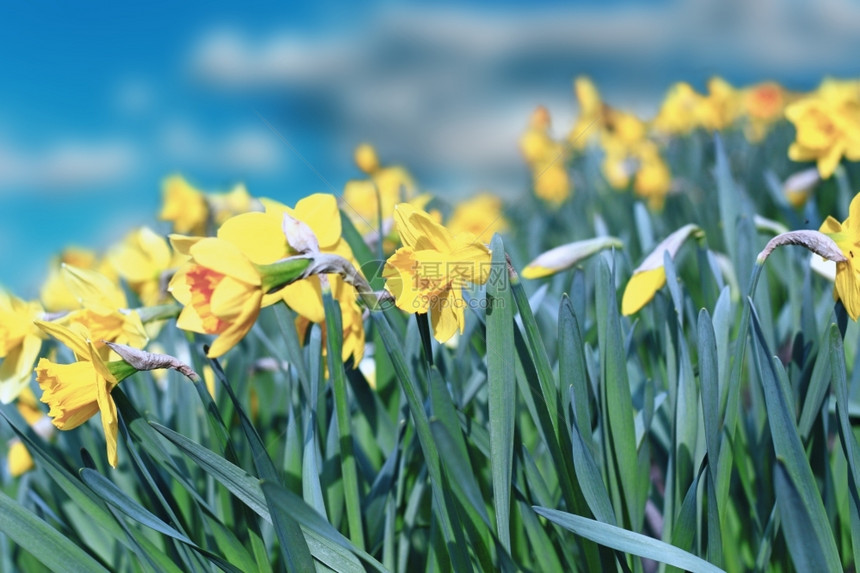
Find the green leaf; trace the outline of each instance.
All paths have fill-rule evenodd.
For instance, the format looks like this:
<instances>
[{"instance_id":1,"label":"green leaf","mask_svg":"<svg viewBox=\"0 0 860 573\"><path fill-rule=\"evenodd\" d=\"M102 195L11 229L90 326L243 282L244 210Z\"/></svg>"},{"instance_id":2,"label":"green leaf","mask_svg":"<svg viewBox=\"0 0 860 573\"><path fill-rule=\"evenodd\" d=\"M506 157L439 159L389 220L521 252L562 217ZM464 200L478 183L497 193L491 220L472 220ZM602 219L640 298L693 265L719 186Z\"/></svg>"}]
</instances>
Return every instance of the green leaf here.
<instances>
[{"instance_id":1,"label":"green leaf","mask_svg":"<svg viewBox=\"0 0 860 573\"><path fill-rule=\"evenodd\" d=\"M82 480L98 495L108 503L136 521L154 530L187 544L194 544L189 538L161 520L129 497L114 484L93 469L83 468L80 472Z\"/></svg>"},{"instance_id":2,"label":"green leaf","mask_svg":"<svg viewBox=\"0 0 860 573\"><path fill-rule=\"evenodd\" d=\"M75 544L41 519L0 491L0 530L16 543L46 566L55 571L108 572L101 564Z\"/></svg>"},{"instance_id":3,"label":"green leaf","mask_svg":"<svg viewBox=\"0 0 860 573\"><path fill-rule=\"evenodd\" d=\"M308 570L314 567L310 551L299 525L291 515L277 511L270 511L270 517L274 526L279 539L281 552L285 567L290 570ZM251 449L254 464L261 477L265 480L278 480L277 471L259 435L241 405L217 360L211 359L213 370L222 383L230 398L238 415L243 431Z\"/></svg>"},{"instance_id":4,"label":"green leaf","mask_svg":"<svg viewBox=\"0 0 860 573\"><path fill-rule=\"evenodd\" d=\"M665 542L611 525L576 515L552 509L534 506L535 512L553 522L579 535L587 538L599 544L621 551L697 573L717 573L723 570L694 555Z\"/></svg>"},{"instance_id":5,"label":"green leaf","mask_svg":"<svg viewBox=\"0 0 860 573\"><path fill-rule=\"evenodd\" d=\"M609 465L610 493L614 488L624 498L623 505L627 510L627 521L635 529L640 528L644 515L644 501L639 491L639 476L641 472L636 446L633 402L627 372L627 360L623 341L613 278L606 260L601 260L596 288L601 366L603 371L601 391L601 411L604 418L601 425L603 431L605 453L604 458ZM626 522L621 512L622 504L614 504L619 524Z\"/></svg>"},{"instance_id":6,"label":"green leaf","mask_svg":"<svg viewBox=\"0 0 860 573\"><path fill-rule=\"evenodd\" d=\"M598 520L612 525L616 524L615 515L610 498L600 472L600 469L584 439L582 434L578 415L574 414L574 421L572 435L572 452L576 474L585 498L592 513ZM571 387L571 394L576 391ZM575 400L575 396L571 400Z\"/></svg>"},{"instance_id":7,"label":"green leaf","mask_svg":"<svg viewBox=\"0 0 860 573\"><path fill-rule=\"evenodd\" d=\"M512 477L516 395L514 329L513 313L514 305L511 293L504 247L500 237L496 234L491 241L492 261L491 272L486 291L486 310L488 390L489 422L493 493L493 505L495 512L497 533L504 548L510 553L511 481Z\"/></svg>"},{"instance_id":8,"label":"green leaf","mask_svg":"<svg viewBox=\"0 0 860 573\"><path fill-rule=\"evenodd\" d=\"M852 545L855 558L860 554L860 525L856 518L860 511L860 446L857 441L853 427L849 418L848 406L849 398L847 377L842 340L837 326L833 324L830 329L830 359L834 393L836 398L836 406L840 439L849 470L848 474L850 487L848 488L853 508L850 521L850 531L852 539Z\"/></svg>"},{"instance_id":9,"label":"green leaf","mask_svg":"<svg viewBox=\"0 0 860 573\"><path fill-rule=\"evenodd\" d=\"M350 538L356 546L363 549L365 544L361 513L361 501L359 492L358 475L355 459L350 413L342 355L342 322L339 305L334 302L330 290L326 289L323 295L325 313L327 358L334 396L336 420L339 438L341 468Z\"/></svg>"},{"instance_id":10,"label":"green leaf","mask_svg":"<svg viewBox=\"0 0 860 573\"><path fill-rule=\"evenodd\" d=\"M454 527L453 521L456 517L450 509L450 496L442 486L443 480L438 448L435 444L427 415L419 388L409 371L401 346L386 318L386 314L391 311L371 313L404 393L414 422L420 446L424 456L433 492L432 500L434 511L441 527L443 536L448 547L452 564L455 570L470 570L470 561L464 545L465 541L462 530Z\"/></svg>"},{"instance_id":11,"label":"green leaf","mask_svg":"<svg viewBox=\"0 0 860 573\"><path fill-rule=\"evenodd\" d=\"M588 383L588 375L586 369L584 351L585 347L578 318L573 305L568 297L564 294L559 308L558 323L559 389L564 392L564 382L569 382L571 390L569 394L575 421L581 434L581 438L591 447L592 441L591 394ZM567 407L563 410L567 413Z\"/></svg>"},{"instance_id":12,"label":"green leaf","mask_svg":"<svg viewBox=\"0 0 860 573\"><path fill-rule=\"evenodd\" d=\"M838 571L842 570L834 544L832 548L834 553L830 555L826 544L821 543L817 532L811 532L810 527L814 517L808 511L808 501L795 485L783 460L778 457L774 470L774 487L787 547L797 571L812 571L821 570ZM837 561L831 561L835 557ZM836 568L830 568L835 564Z\"/></svg>"},{"instance_id":13,"label":"green leaf","mask_svg":"<svg viewBox=\"0 0 860 573\"><path fill-rule=\"evenodd\" d=\"M768 418L776 456L784 470L784 475L777 480L777 501L784 523L803 515L803 521L796 521L793 525L806 524L808 526L785 528L786 542L792 551L792 558L796 560L810 554L820 556L816 566L832 571L841 570L841 564L829 520L797 430L788 402L789 398L780 379L782 366L777 357L771 358L755 309L751 307L751 319L754 336L753 348L766 403ZM799 570L804 570L802 562L794 561Z\"/></svg>"},{"instance_id":14,"label":"green leaf","mask_svg":"<svg viewBox=\"0 0 860 573\"><path fill-rule=\"evenodd\" d=\"M271 518L266 498L263 492L264 486L272 495L271 502L294 519L304 528L316 536L349 550L378 570L385 570L373 557L357 548L297 495L275 483L267 482L262 483L242 469L229 462L208 449L169 429L154 422L150 422L153 428L174 444L262 518L271 524ZM312 555L317 556L315 552L319 547L309 536L308 540Z\"/></svg>"},{"instance_id":15,"label":"green leaf","mask_svg":"<svg viewBox=\"0 0 860 573\"><path fill-rule=\"evenodd\" d=\"M84 468L80 470L81 479L109 504L126 515L143 525L187 545L215 563L224 570L237 573L242 571L205 549L200 547L186 536L147 510L129 497L113 483L93 469ZM140 536L135 536L136 541Z\"/></svg>"}]
</instances>

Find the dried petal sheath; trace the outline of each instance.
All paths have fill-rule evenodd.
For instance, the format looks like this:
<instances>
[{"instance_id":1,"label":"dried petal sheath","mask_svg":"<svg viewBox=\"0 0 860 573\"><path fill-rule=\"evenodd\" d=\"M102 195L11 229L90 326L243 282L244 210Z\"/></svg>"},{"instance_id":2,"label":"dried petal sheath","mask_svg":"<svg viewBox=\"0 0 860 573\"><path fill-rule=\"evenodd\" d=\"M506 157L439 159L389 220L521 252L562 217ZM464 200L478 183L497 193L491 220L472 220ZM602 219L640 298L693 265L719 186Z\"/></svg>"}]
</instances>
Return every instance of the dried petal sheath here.
<instances>
[{"instance_id":1,"label":"dried petal sheath","mask_svg":"<svg viewBox=\"0 0 860 573\"><path fill-rule=\"evenodd\" d=\"M138 370L174 369L181 373L193 381L197 381L201 378L191 367L172 356L164 354L153 353L128 346L109 342L104 342L124 360Z\"/></svg>"},{"instance_id":2,"label":"dried petal sheath","mask_svg":"<svg viewBox=\"0 0 860 573\"><path fill-rule=\"evenodd\" d=\"M771 239L757 257L757 263L762 264L776 247L788 245L795 245L802 246L826 259L839 263L847 261L847 259L833 239L821 232L809 230L802 230L783 233Z\"/></svg>"}]
</instances>

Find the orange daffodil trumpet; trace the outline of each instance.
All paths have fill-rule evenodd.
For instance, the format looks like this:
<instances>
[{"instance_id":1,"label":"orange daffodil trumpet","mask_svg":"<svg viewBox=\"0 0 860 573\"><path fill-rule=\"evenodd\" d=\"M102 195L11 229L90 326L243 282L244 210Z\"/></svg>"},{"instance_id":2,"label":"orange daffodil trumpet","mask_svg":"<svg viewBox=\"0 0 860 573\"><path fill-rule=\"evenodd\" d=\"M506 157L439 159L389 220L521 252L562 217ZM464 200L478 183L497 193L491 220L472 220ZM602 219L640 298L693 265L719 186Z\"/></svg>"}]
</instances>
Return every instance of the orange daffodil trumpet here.
<instances>
[{"instance_id":1,"label":"orange daffodil trumpet","mask_svg":"<svg viewBox=\"0 0 860 573\"><path fill-rule=\"evenodd\" d=\"M175 274L168 289L184 307L177 320L177 326L182 329L200 333L217 335L207 354L211 358L218 358L240 341L252 327L259 313L266 289L274 287L281 268L265 269L252 263L233 242L220 238L206 238L198 239L175 236L170 238L176 250L192 258Z\"/></svg>"},{"instance_id":2,"label":"orange daffodil trumpet","mask_svg":"<svg viewBox=\"0 0 860 573\"><path fill-rule=\"evenodd\" d=\"M396 205L394 216L397 229L403 245L387 261L382 275L387 279L386 288L394 297L396 306L409 313L418 314L430 313L435 338L440 342L445 342L457 332L463 332L465 303L461 290L468 284L484 284L489 279L491 256L490 250L469 233L462 232L455 236L446 228L435 222L430 215L407 204Z\"/></svg>"},{"instance_id":3,"label":"orange daffodil trumpet","mask_svg":"<svg viewBox=\"0 0 860 573\"><path fill-rule=\"evenodd\" d=\"M622 314L626 316L636 313L648 303L665 283L666 279L664 264L664 253L668 252L670 258L674 258L680 248L686 240L692 236L702 236L703 232L699 227L693 224L688 224L675 231L660 243L643 261L634 271L625 289L622 299Z\"/></svg>"}]
</instances>

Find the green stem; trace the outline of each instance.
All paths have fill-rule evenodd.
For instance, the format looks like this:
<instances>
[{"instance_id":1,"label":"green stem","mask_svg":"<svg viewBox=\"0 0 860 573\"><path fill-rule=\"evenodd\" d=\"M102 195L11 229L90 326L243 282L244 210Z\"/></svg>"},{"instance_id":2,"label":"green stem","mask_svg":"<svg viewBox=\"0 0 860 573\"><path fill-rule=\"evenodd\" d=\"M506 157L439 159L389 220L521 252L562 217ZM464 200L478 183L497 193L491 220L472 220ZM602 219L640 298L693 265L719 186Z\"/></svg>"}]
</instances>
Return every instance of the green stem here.
<instances>
[{"instance_id":1,"label":"green stem","mask_svg":"<svg viewBox=\"0 0 860 573\"><path fill-rule=\"evenodd\" d=\"M354 454L348 399L342 355L342 327L339 307L332 298L331 291L326 288L323 294L325 312L326 344L329 372L332 382L340 448L341 468L343 476L344 493L349 531L351 541L361 550L365 548L357 469Z\"/></svg>"}]
</instances>

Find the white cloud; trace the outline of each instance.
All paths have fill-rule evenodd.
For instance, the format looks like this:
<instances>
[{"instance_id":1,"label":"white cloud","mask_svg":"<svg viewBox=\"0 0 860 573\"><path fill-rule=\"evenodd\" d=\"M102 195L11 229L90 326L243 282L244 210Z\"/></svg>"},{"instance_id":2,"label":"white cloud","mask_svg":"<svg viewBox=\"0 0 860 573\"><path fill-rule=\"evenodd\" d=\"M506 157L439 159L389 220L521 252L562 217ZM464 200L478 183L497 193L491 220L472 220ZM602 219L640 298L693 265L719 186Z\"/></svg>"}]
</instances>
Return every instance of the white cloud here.
<instances>
[{"instance_id":1,"label":"white cloud","mask_svg":"<svg viewBox=\"0 0 860 573\"><path fill-rule=\"evenodd\" d=\"M264 42L247 41L238 31L220 29L205 36L195 49L191 59L191 72L198 77L227 86L239 87L275 85L301 78L305 81L321 79L321 74L330 73L339 69L339 62L348 46L338 43L314 43L313 57L308 57L309 44L286 35L277 35Z\"/></svg>"},{"instance_id":2,"label":"white cloud","mask_svg":"<svg viewBox=\"0 0 860 573\"><path fill-rule=\"evenodd\" d=\"M0 141L0 189L8 189L18 187L32 187L62 189L102 185L119 181L134 172L138 165L138 153L129 142L122 140L108 140L99 142L70 141L56 144L48 148L36 151L24 150Z\"/></svg>"},{"instance_id":3,"label":"white cloud","mask_svg":"<svg viewBox=\"0 0 860 573\"><path fill-rule=\"evenodd\" d=\"M548 104L558 135L565 132L576 109L570 82L577 73L592 73L608 101L641 110L653 110L670 82L739 70L749 77L808 78L847 68L860 48L860 4L846 0L824 0L815 6L786 0L690 0L645 7L554 10L511 10L499 13L432 7L386 10L371 14L362 29L340 35L305 37L287 31L262 37L224 28L202 37L188 59L194 77L206 84L235 91L248 90L294 96L314 104L341 133L334 135L343 156L360 140L376 142L383 160L397 160L426 173L445 173L446 180L459 179L463 187L506 186L511 190L523 188L522 166L515 144L536 104Z\"/></svg>"},{"instance_id":4,"label":"white cloud","mask_svg":"<svg viewBox=\"0 0 860 573\"><path fill-rule=\"evenodd\" d=\"M227 169L235 171L270 172L282 167L284 161L281 145L274 134L262 127L245 126L223 135L204 134L187 122L181 121L172 121L164 127L161 134L161 147L171 163L180 163L208 169Z\"/></svg>"}]
</instances>

